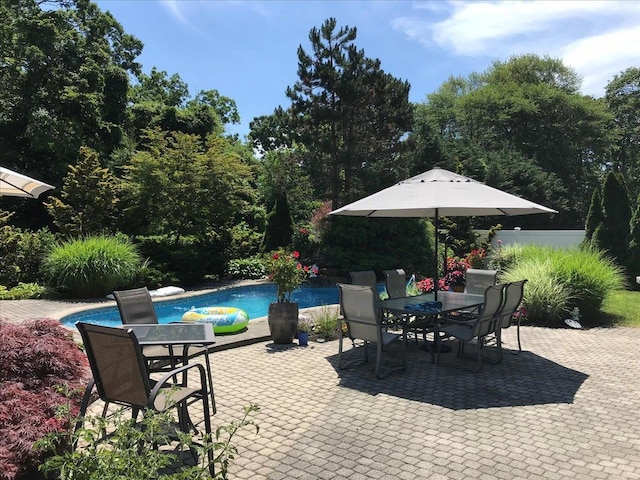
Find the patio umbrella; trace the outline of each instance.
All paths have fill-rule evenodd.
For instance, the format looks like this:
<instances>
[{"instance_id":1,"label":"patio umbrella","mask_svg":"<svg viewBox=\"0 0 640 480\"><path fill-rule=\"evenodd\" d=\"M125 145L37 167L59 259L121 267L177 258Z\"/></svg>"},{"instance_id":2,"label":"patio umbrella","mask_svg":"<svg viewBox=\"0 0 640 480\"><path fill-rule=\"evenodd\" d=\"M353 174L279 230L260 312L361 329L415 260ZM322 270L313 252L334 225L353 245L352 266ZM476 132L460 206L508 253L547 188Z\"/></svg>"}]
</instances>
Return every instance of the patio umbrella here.
<instances>
[{"instance_id":1,"label":"patio umbrella","mask_svg":"<svg viewBox=\"0 0 640 480\"><path fill-rule=\"evenodd\" d=\"M0 196L12 196L32 198L37 198L44 192L55 187L40 181L18 173L3 167L0 167Z\"/></svg>"},{"instance_id":2,"label":"patio umbrella","mask_svg":"<svg viewBox=\"0 0 640 480\"><path fill-rule=\"evenodd\" d=\"M440 168L435 168L410 178L364 198L330 212L333 215L377 217L433 218L436 231L435 246L435 257L437 266L438 234L439 216L508 216L547 213L558 213L557 211L494 188L472 179ZM432 278L437 279L437 273ZM437 280L433 282L437 286Z\"/></svg>"}]
</instances>

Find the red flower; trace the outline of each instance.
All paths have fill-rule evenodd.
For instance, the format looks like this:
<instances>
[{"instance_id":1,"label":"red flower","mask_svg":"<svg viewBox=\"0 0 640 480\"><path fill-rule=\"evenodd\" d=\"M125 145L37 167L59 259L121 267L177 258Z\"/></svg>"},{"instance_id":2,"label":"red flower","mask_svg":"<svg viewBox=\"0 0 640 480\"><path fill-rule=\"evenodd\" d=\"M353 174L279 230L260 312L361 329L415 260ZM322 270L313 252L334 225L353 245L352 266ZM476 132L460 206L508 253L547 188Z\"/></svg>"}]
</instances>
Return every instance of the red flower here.
<instances>
[{"instance_id":1,"label":"red flower","mask_svg":"<svg viewBox=\"0 0 640 480\"><path fill-rule=\"evenodd\" d=\"M294 251L293 253L293 257L297 259L298 257L299 259L300 255L298 251Z\"/></svg>"},{"instance_id":2,"label":"red flower","mask_svg":"<svg viewBox=\"0 0 640 480\"><path fill-rule=\"evenodd\" d=\"M278 253L274 253L273 255L273 259L276 260L280 259L279 258L279 254Z\"/></svg>"}]
</instances>

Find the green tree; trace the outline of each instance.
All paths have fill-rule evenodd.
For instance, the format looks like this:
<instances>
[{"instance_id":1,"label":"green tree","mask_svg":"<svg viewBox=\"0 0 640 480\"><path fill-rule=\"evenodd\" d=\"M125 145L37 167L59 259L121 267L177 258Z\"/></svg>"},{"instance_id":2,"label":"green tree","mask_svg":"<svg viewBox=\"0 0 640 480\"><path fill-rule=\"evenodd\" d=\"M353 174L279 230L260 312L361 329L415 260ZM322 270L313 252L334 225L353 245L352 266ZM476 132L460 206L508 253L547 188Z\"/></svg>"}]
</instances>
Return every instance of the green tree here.
<instances>
[{"instance_id":1,"label":"green tree","mask_svg":"<svg viewBox=\"0 0 640 480\"><path fill-rule=\"evenodd\" d=\"M588 244L591 242L596 229L603 222L602 202L599 188L595 188L592 195L590 205L585 224L585 236L584 243Z\"/></svg>"},{"instance_id":2,"label":"green tree","mask_svg":"<svg viewBox=\"0 0 640 480\"><path fill-rule=\"evenodd\" d=\"M0 9L3 26L0 30L0 44L3 56L0 72L0 142L3 146L0 152L0 163L34 175L53 184L59 183L69 159L76 155L81 145L90 145L100 153L110 153L121 140L129 73L139 72L139 65L134 61L141 51L142 43L134 37L125 33L122 27L109 13L105 13L88 0L58 0L44 3L36 0L25 0L18 2L2 2Z\"/></svg>"},{"instance_id":3,"label":"green tree","mask_svg":"<svg viewBox=\"0 0 640 480\"><path fill-rule=\"evenodd\" d=\"M183 235L194 235L201 238L211 236L222 239L223 244L230 242L230 232L234 224L247 220L251 225L254 221L245 215L253 213L256 199L253 187L253 172L246 159L246 152L227 139L213 135L208 136L204 146L197 136L176 132L167 132L156 129L145 130L143 148L134 155L125 170L125 178L129 195L125 212L126 220L123 225L123 231L147 235L168 235L177 242Z\"/></svg>"},{"instance_id":4,"label":"green tree","mask_svg":"<svg viewBox=\"0 0 640 480\"><path fill-rule=\"evenodd\" d=\"M611 166L618 169L624 176L634 199L640 192L640 114L640 67L630 67L620 74L615 76L607 85L605 99L606 104L613 116L617 129L618 137L613 146L611 154Z\"/></svg>"},{"instance_id":5,"label":"green tree","mask_svg":"<svg viewBox=\"0 0 640 480\"><path fill-rule=\"evenodd\" d=\"M620 265L626 265L630 234L630 224L632 213L626 187L620 175L611 171L606 175L602 191L602 208L603 216L601 224L597 227L593 236L597 247L608 252Z\"/></svg>"},{"instance_id":6,"label":"green tree","mask_svg":"<svg viewBox=\"0 0 640 480\"><path fill-rule=\"evenodd\" d=\"M285 111L282 107L277 107L272 115L267 115L254 118L250 123L250 128L249 139L255 151L262 155L270 151L280 149L293 148L296 142L296 132L292 125L293 120L289 111Z\"/></svg>"},{"instance_id":7,"label":"green tree","mask_svg":"<svg viewBox=\"0 0 640 480\"><path fill-rule=\"evenodd\" d=\"M306 153L302 146L295 149L281 149L267 152L259 161L259 188L264 204L272 207L285 191L294 225L306 224L320 205L320 201L314 200L312 185L301 164Z\"/></svg>"},{"instance_id":8,"label":"green tree","mask_svg":"<svg viewBox=\"0 0 640 480\"><path fill-rule=\"evenodd\" d=\"M277 249L281 247L287 247L292 243L293 229L293 224L286 191L282 191L277 198L274 206L267 216L267 223L263 242L261 248L262 252L269 252Z\"/></svg>"},{"instance_id":9,"label":"green tree","mask_svg":"<svg viewBox=\"0 0 640 480\"><path fill-rule=\"evenodd\" d=\"M554 219L558 226L576 228L583 225L591 192L598 182L599 173L606 162L606 155L615 136L612 117L603 102L579 94L580 80L576 73L557 59L529 54L513 57L505 62L496 62L484 73L470 75L467 79L451 78L434 94L428 96L427 111L424 115L434 131L439 131L446 141L443 145L445 151L462 142L480 147L482 152L506 152L519 154L513 160L519 164L523 159L539 168L540 173L554 174L555 193L561 194L553 203L563 205L562 215ZM512 179L512 183L525 190L530 179ZM509 158L505 156L507 171L511 167Z\"/></svg>"},{"instance_id":10,"label":"green tree","mask_svg":"<svg viewBox=\"0 0 640 480\"><path fill-rule=\"evenodd\" d=\"M189 95L188 86L177 73L174 74L169 77L167 71L159 71L154 65L149 75L141 73L137 76L137 84L132 85L129 91L129 100L137 104L147 102L155 103L173 107L178 107L183 106Z\"/></svg>"},{"instance_id":11,"label":"green tree","mask_svg":"<svg viewBox=\"0 0 640 480\"><path fill-rule=\"evenodd\" d=\"M135 61L142 48L142 43L134 37L125 33L123 28L109 13L102 12L97 5L87 0L54 0L46 2L36 0L0 1L0 49L2 55L0 73L0 164L35 177L54 185L60 185L70 158L75 158L81 145L89 145L102 155L108 155L122 141L129 77L129 73L137 73L140 67ZM44 225L50 218L38 202L23 202L13 210L19 213L14 218L15 223L36 223L35 227Z\"/></svg>"},{"instance_id":12,"label":"green tree","mask_svg":"<svg viewBox=\"0 0 640 480\"><path fill-rule=\"evenodd\" d=\"M637 273L635 269L640 262L640 198L636 203L637 206L634 212L631 220L630 231L629 254L629 259L628 263L629 269L629 273ZM637 283L634 281L629 283L637 287Z\"/></svg>"},{"instance_id":13,"label":"green tree","mask_svg":"<svg viewBox=\"0 0 640 480\"><path fill-rule=\"evenodd\" d=\"M320 197L331 199L334 209L342 202L370 193L397 180L399 175L405 176L407 169L400 165L401 139L411 127L412 108L408 100L409 84L386 74L380 67L380 61L367 58L363 50L358 50L354 44L357 29L345 27L336 30L337 22L331 17L319 28L310 30L311 54L307 53L301 45L298 49L298 81L285 92L292 101L291 112L300 142L307 147L309 154L304 164Z\"/></svg>"},{"instance_id":14,"label":"green tree","mask_svg":"<svg viewBox=\"0 0 640 480\"><path fill-rule=\"evenodd\" d=\"M119 183L116 177L106 168L101 167L97 152L87 147L82 146L79 152L79 159L76 165L69 165L68 173L64 182L60 198L54 197L49 197L49 203L45 203L47 209L61 233L70 236L85 236L93 234L115 232L115 226L119 212L118 208L119 196Z\"/></svg>"}]
</instances>

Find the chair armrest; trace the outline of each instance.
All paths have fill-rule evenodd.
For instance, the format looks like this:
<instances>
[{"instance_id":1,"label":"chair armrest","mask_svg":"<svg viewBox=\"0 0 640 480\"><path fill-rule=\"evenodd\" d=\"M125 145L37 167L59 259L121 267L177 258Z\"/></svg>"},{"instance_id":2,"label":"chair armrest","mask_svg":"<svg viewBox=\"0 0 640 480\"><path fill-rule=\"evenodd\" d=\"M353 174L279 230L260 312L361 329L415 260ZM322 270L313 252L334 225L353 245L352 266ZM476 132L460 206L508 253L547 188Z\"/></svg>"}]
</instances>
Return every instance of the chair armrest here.
<instances>
[{"instance_id":1,"label":"chair armrest","mask_svg":"<svg viewBox=\"0 0 640 480\"><path fill-rule=\"evenodd\" d=\"M157 381L151 392L149 397L151 402L155 399L160 389L166 385L169 381L171 379L178 374L184 372L193 368L197 368L199 372L200 376L200 381L202 390L206 389L205 388L206 382L206 374L203 366L196 363L184 365L168 372Z\"/></svg>"}]
</instances>

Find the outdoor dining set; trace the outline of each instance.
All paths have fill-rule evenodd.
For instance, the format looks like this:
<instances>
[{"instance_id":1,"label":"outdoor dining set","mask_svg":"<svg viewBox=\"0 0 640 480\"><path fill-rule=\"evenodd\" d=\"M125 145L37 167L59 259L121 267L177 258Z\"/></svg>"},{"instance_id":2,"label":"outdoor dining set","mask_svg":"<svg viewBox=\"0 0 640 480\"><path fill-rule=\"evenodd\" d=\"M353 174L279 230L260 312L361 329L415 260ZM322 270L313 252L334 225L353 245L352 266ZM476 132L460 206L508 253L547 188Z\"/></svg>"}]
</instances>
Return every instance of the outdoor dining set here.
<instances>
[{"instance_id":1,"label":"outdoor dining set","mask_svg":"<svg viewBox=\"0 0 640 480\"><path fill-rule=\"evenodd\" d=\"M82 337L91 370L92 378L87 386L81 406L79 418L84 417L93 398L94 387L104 404L102 416L107 417L110 404L129 408L133 419L150 411L163 412L176 407L179 415L176 430L184 432L198 431L188 411L190 405L201 404L205 435L212 435L211 417L216 411L216 407L209 355L211 346L215 343L215 335L210 325L198 323L159 324L149 291L145 288L113 292L122 321L122 327L111 327L79 322L76 325ZM186 463L198 464L197 451L188 449ZM212 477L214 473L213 452L209 448L207 464ZM205 365L189 361L197 357L204 357ZM194 371L197 384L187 377Z\"/></svg>"},{"instance_id":2,"label":"outdoor dining set","mask_svg":"<svg viewBox=\"0 0 640 480\"><path fill-rule=\"evenodd\" d=\"M364 271L350 272L351 284L338 284L340 291L341 324L339 343L339 366L344 368L361 359L343 362L343 345L345 338L350 338L355 349L357 339L364 343L357 346L364 351L364 361L368 360L368 344L376 344L375 375L381 378L392 372L406 368L406 350L409 340L422 341L423 348L430 353L432 363L439 364L441 354L451 350L445 340L456 340L458 357L465 357L465 345L475 344L475 372L481 369L483 359L492 363L499 363L503 360L502 341L502 330L515 323L517 327L518 354L521 350L520 333L518 312L522 301L526 279L504 284L496 284L497 272L493 270L467 269L467 284L464 292L440 291L407 297L405 272L401 269L383 271L387 298L381 300L377 288L377 277L375 271ZM398 365L386 366L383 370L382 359L383 350L396 340L401 342L401 359ZM484 352L491 342L495 347L495 353Z\"/></svg>"}]
</instances>

